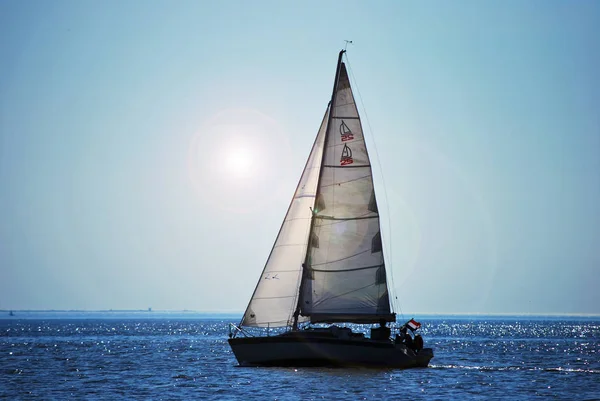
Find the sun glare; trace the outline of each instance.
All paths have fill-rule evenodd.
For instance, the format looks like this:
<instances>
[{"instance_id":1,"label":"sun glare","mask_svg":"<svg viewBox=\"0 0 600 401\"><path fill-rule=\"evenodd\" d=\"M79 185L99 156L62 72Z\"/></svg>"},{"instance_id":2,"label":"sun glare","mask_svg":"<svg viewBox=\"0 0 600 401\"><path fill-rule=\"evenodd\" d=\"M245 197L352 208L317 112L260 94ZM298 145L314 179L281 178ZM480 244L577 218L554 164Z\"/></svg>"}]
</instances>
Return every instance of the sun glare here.
<instances>
[{"instance_id":1,"label":"sun glare","mask_svg":"<svg viewBox=\"0 0 600 401\"><path fill-rule=\"evenodd\" d=\"M247 178L252 176L254 172L255 162L250 149L242 146L235 148L226 150L227 154L226 159L225 157L228 172L235 178Z\"/></svg>"},{"instance_id":2,"label":"sun glare","mask_svg":"<svg viewBox=\"0 0 600 401\"><path fill-rule=\"evenodd\" d=\"M285 132L274 119L255 110L241 109L228 109L220 112L210 118L201 126L192 139L189 150L188 169L190 179L196 193L203 202L210 202L221 210L234 211L244 213L265 206L265 202L281 202L280 196L284 197L283 203L288 201L292 191L291 187L297 179L297 171L300 167L294 165L294 174L289 179L291 149ZM285 195L281 190L285 187ZM266 200L264 194L269 194Z\"/></svg>"}]
</instances>

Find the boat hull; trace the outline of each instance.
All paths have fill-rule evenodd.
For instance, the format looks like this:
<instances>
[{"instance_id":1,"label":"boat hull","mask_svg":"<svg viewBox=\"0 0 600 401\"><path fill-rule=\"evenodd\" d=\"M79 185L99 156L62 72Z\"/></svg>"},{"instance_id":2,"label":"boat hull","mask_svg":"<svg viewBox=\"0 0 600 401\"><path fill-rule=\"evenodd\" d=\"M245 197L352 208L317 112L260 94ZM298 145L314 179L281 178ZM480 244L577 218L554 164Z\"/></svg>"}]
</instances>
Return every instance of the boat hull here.
<instances>
[{"instance_id":1,"label":"boat hull","mask_svg":"<svg viewBox=\"0 0 600 401\"><path fill-rule=\"evenodd\" d=\"M426 348L416 352L402 344L395 344L390 341L375 341L368 339L346 339L288 335L286 336L229 338L229 343L238 362L242 366L365 366L402 368L427 367L433 355L432 349Z\"/></svg>"}]
</instances>

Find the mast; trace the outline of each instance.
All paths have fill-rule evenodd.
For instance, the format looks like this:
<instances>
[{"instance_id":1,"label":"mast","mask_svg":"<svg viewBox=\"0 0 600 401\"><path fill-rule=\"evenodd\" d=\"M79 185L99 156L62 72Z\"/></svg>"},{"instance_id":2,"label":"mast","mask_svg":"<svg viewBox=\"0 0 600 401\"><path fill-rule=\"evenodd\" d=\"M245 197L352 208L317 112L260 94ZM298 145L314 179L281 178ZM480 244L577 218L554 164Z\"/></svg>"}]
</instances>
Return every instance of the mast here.
<instances>
[{"instance_id":1,"label":"mast","mask_svg":"<svg viewBox=\"0 0 600 401\"><path fill-rule=\"evenodd\" d=\"M307 246L305 259L302 268L302 276L299 288L298 299L296 309L294 313L293 330L297 330L298 326L298 320L301 308L303 290L304 288L305 277L307 272L309 256L312 245L312 235L314 227L315 215L314 210L317 204L319 197L319 191L323 169L324 160L326 155L325 148L329 136L332 118L335 107L335 100L342 61L342 57L347 50L343 49L339 52L335 77L331 96L327 126L324 139L324 148L321 156L321 160L318 180L317 183L317 191L315 196L315 200L313 204L313 214L311 218L309 233L309 238Z\"/></svg>"}]
</instances>

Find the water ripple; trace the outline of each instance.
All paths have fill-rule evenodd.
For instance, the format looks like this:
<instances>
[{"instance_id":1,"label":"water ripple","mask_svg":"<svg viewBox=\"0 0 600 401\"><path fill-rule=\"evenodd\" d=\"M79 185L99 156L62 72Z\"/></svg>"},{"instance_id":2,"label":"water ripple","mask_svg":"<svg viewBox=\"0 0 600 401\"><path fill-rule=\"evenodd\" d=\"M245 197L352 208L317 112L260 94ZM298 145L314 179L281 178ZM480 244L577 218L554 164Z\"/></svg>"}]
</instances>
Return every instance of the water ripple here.
<instances>
[{"instance_id":1,"label":"water ripple","mask_svg":"<svg viewBox=\"0 0 600 401\"><path fill-rule=\"evenodd\" d=\"M320 368L238 368L226 340L229 320L217 319L22 319L0 320L0 399L57 399L70 398L117 399L128 398L157 399L189 399L208 398L245 400L254 399L301 400L334 399L444 399L453 398L484 399L509 397L520 399L571 398L575 388L579 399L595 399L600 393L600 360L600 322L592 319L469 319L441 318L422 321L427 345L433 347L436 355L429 368L405 370L352 368L348 369Z\"/></svg>"}]
</instances>

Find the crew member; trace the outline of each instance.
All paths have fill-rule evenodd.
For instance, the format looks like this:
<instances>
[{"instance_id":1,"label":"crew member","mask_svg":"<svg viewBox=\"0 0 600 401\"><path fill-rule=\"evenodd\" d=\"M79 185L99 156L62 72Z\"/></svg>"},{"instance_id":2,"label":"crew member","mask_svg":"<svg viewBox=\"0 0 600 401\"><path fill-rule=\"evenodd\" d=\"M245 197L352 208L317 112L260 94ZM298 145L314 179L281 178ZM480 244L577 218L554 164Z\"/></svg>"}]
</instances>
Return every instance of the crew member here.
<instances>
[{"instance_id":1,"label":"crew member","mask_svg":"<svg viewBox=\"0 0 600 401\"><path fill-rule=\"evenodd\" d=\"M416 334L414 340L414 349L417 351L423 349L423 340L420 334Z\"/></svg>"}]
</instances>

